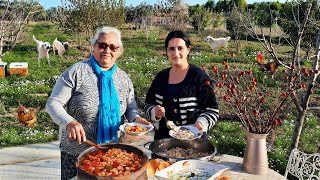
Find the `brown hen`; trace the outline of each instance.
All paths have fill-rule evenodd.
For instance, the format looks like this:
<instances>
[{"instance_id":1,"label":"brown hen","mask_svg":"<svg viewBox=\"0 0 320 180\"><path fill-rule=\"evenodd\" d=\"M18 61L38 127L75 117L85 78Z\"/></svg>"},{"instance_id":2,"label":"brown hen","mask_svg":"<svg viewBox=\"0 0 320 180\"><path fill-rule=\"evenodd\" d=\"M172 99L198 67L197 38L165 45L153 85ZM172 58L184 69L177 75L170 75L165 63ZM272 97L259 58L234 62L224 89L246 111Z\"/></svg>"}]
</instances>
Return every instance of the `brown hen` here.
<instances>
[{"instance_id":1,"label":"brown hen","mask_svg":"<svg viewBox=\"0 0 320 180\"><path fill-rule=\"evenodd\" d=\"M18 109L17 114L18 112L17 118L19 121L21 123L29 127L34 127L37 121L37 113L36 109L32 108L30 108L28 109L23 106L20 106Z\"/></svg>"}]
</instances>

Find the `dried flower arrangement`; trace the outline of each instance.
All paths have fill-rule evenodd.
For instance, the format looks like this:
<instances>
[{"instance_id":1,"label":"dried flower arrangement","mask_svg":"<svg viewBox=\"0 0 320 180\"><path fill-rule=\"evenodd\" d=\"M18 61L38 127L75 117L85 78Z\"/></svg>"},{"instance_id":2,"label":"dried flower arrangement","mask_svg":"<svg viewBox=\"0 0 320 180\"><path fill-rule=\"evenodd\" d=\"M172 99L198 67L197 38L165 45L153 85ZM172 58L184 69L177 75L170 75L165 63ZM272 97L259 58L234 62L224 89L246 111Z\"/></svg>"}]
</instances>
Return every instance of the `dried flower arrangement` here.
<instances>
[{"instance_id":1,"label":"dried flower arrangement","mask_svg":"<svg viewBox=\"0 0 320 180\"><path fill-rule=\"evenodd\" d=\"M294 95L301 89L307 87L303 84L299 84L296 80L298 73L289 77L289 73L296 67L291 66L291 70L278 72L274 73L281 73L284 80L281 87L279 86L275 92L270 92L268 88L264 88L259 86L251 68L248 70L231 70L228 64L224 61L224 70L220 71L216 66L212 66L211 70L207 71L215 83L214 85L210 84L210 81L205 82L212 90L213 93L220 95L227 104L231 107L233 111L239 118L245 129L249 132L257 134L267 134L277 126L283 122L280 118L283 108L286 107L289 96ZM305 68L304 67L300 73L304 73L304 77L307 77Z\"/></svg>"}]
</instances>

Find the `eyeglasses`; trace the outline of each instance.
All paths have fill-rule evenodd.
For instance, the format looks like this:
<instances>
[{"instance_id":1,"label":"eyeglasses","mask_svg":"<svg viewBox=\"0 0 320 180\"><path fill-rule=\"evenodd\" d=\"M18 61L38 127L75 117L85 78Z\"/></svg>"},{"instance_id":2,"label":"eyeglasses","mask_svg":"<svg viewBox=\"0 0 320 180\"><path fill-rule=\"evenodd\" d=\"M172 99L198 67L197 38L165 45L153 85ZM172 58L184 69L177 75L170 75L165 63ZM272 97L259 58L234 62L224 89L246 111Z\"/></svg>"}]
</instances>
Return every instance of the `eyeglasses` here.
<instances>
[{"instance_id":1,"label":"eyeglasses","mask_svg":"<svg viewBox=\"0 0 320 180\"><path fill-rule=\"evenodd\" d=\"M108 48L109 47L112 52L114 52L119 51L117 50L121 47L120 46L116 46L112 44L110 45L106 43L103 43L97 42L99 48L104 50Z\"/></svg>"}]
</instances>

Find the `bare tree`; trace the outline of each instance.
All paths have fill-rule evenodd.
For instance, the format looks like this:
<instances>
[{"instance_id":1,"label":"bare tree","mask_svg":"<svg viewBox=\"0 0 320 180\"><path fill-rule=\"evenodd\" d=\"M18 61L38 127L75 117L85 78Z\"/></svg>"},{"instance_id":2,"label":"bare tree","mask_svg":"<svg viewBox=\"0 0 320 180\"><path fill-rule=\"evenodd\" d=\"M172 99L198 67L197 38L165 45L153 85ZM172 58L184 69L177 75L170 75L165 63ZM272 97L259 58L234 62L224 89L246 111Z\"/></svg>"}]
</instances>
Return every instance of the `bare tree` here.
<instances>
[{"instance_id":1,"label":"bare tree","mask_svg":"<svg viewBox=\"0 0 320 180\"><path fill-rule=\"evenodd\" d=\"M271 36L273 30L271 26L270 26L269 30L269 34L267 37L265 34L262 27L258 28L257 29L256 24L254 20L254 17L251 17L250 14L245 14L244 16L241 12L234 9L234 13L238 13L237 14L236 16L239 17L240 22L239 20L240 25L237 26L244 27L248 34L248 35L257 40L258 40L261 45L270 55L275 62L276 63L279 65L281 65L289 69L290 67L280 60L276 51L273 44ZM273 20L271 17L271 21ZM272 24L272 23L273 22L269 23Z\"/></svg>"},{"instance_id":2,"label":"bare tree","mask_svg":"<svg viewBox=\"0 0 320 180\"><path fill-rule=\"evenodd\" d=\"M288 41L293 45L299 36L298 32L299 32L300 25L303 20L306 9L308 5L308 1L298 0L294 2L287 2L283 3L281 13L278 14L279 19L278 24L285 33L289 35ZM313 5L309 16L307 25L306 25L302 39L300 45L302 50L304 50L306 54L304 59L302 57L302 61L305 60L309 60L311 54L314 49L315 45L315 38L319 28L320 28L320 19L319 12L316 7L317 6ZM315 0L311 3L315 4Z\"/></svg>"},{"instance_id":3,"label":"bare tree","mask_svg":"<svg viewBox=\"0 0 320 180\"><path fill-rule=\"evenodd\" d=\"M153 6L149 5L146 4L146 3L142 3L133 9L133 13L134 17L133 16L133 21L135 24L135 28L138 29L137 27L141 27L141 25L142 25L144 32L145 35L147 39L147 44L148 42L148 38L150 27L153 23L153 18L155 13L154 10Z\"/></svg>"},{"instance_id":4,"label":"bare tree","mask_svg":"<svg viewBox=\"0 0 320 180\"><path fill-rule=\"evenodd\" d=\"M24 27L28 22L28 20L30 16L38 11L39 6L34 4L33 2L25 1L11 2L13 1L2 1L1 4L2 10L1 8L0 15L0 61L2 61L3 56L5 56L7 52L8 52L13 49Z\"/></svg>"},{"instance_id":5,"label":"bare tree","mask_svg":"<svg viewBox=\"0 0 320 180\"><path fill-rule=\"evenodd\" d=\"M297 112L296 117L295 126L292 138L291 145L288 150L289 154L293 148L297 148L301 134L305 118L307 111L314 108L309 106L310 96L315 85L317 78L319 74L318 69L319 71L320 37L320 30L317 36L316 46L315 48L316 50L313 62L313 66L310 70L306 70L300 67L300 53L301 49L300 46L305 29L307 25L310 13L313 3L309 2L304 14L304 18L302 22L298 21L296 17L294 20L299 28L297 38L293 45L293 49L292 60L290 65L286 65L279 59L271 39L271 26L270 29L270 34L268 39L266 37L261 29L260 34L257 32L253 23L251 23L251 26L248 26L242 18L242 23L246 29L249 34L254 38L258 40L265 50L271 55L273 59L281 65L289 70L289 79L291 79L293 75L297 74L301 77L296 79L301 83L302 75L307 77L311 77L308 82L305 82L307 89L304 91L299 90L293 93L291 97L296 107ZM288 83L287 86L290 87L294 84ZM317 109L319 107L314 107Z\"/></svg>"},{"instance_id":6,"label":"bare tree","mask_svg":"<svg viewBox=\"0 0 320 180\"><path fill-rule=\"evenodd\" d=\"M319 64L319 59L320 37L320 31L319 31L316 43L316 55L313 62L312 71L306 72L305 71L305 76L310 76L312 77L310 81L311 82L307 82L307 89L304 93L300 92L297 92L297 94L292 94L291 97L296 106L298 113L296 118L294 131L293 134L290 148L288 154L295 148L298 148L298 145L302 130L302 129L307 111L309 107L310 96L316 82L317 76L318 78L319 73L317 73ZM310 12L312 7L312 3L309 3L305 13L304 21L299 25L298 38L296 42L293 54L293 56L291 64L294 65L296 64L298 67L296 71L301 72L302 70L300 67L300 46L303 34L306 27ZM294 74L295 69L291 67L291 74ZM299 79L299 81L301 81L301 77ZM302 73L300 73L300 76L301 76Z\"/></svg>"},{"instance_id":7,"label":"bare tree","mask_svg":"<svg viewBox=\"0 0 320 180\"><path fill-rule=\"evenodd\" d=\"M186 29L186 28L188 24L189 17L188 12L188 6L181 0L169 0L165 1L161 1L159 7L161 7L163 18L165 22L163 25L165 27L170 30L174 30L181 29L179 30Z\"/></svg>"}]
</instances>

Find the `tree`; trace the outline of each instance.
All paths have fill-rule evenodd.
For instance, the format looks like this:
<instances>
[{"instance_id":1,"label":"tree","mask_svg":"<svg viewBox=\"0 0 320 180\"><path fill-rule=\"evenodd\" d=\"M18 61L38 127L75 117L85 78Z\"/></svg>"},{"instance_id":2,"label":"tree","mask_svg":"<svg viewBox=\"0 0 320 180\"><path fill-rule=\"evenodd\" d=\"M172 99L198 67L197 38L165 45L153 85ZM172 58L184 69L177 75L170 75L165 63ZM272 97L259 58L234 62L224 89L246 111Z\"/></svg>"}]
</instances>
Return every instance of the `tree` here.
<instances>
[{"instance_id":1,"label":"tree","mask_svg":"<svg viewBox=\"0 0 320 180\"><path fill-rule=\"evenodd\" d=\"M164 17L166 22L164 25L167 29L172 30L181 29L179 30L186 29L186 26L187 28L189 18L188 13L188 6L181 0L166 0L168 1L164 1L160 2L160 5L163 16L163 19Z\"/></svg>"},{"instance_id":2,"label":"tree","mask_svg":"<svg viewBox=\"0 0 320 180\"><path fill-rule=\"evenodd\" d=\"M235 41L236 46L238 53L240 50L240 45L241 47L240 41L241 37L244 33L243 31L244 27L242 23L241 22L241 16L240 18L239 14L242 14L242 16L245 16L246 14L243 10L242 13L240 7L234 6L230 13L230 14L226 21L227 26L227 30L228 30L232 37ZM246 19L248 18L243 18ZM242 22L245 23L247 22Z\"/></svg>"},{"instance_id":3,"label":"tree","mask_svg":"<svg viewBox=\"0 0 320 180\"><path fill-rule=\"evenodd\" d=\"M86 39L89 44L91 38L94 34L97 28L104 26L108 26L121 27L125 21L125 17L124 0L84 0L80 1L74 0L65 0L65 2L62 0L63 9L62 12L65 17L63 22L62 20L59 27L61 27L71 34L78 34L79 38L83 35ZM80 40L78 43L80 44Z\"/></svg>"},{"instance_id":4,"label":"tree","mask_svg":"<svg viewBox=\"0 0 320 180\"><path fill-rule=\"evenodd\" d=\"M307 90L303 93L301 92L291 96L296 106L298 113L296 119L295 126L292 139L290 148L288 154L295 148L298 148L298 145L302 130L306 114L308 110L312 109L312 107L309 107L309 102L311 97L312 91L315 85L317 78L319 74L318 69L319 71L320 51L320 29L318 29L318 33L316 43L315 49L316 49L312 67L308 72L304 72L304 76L312 76L311 80L307 84ZM298 72L302 72L304 71L300 66L300 44L303 39L302 36L306 27L312 7L312 3L309 2L304 14L304 18L302 22L296 21L299 25L300 23L298 33L298 38L295 44L294 49L292 61L292 65L296 64L298 68ZM293 69L291 73L294 73ZM301 82L301 77L300 80Z\"/></svg>"},{"instance_id":5,"label":"tree","mask_svg":"<svg viewBox=\"0 0 320 180\"><path fill-rule=\"evenodd\" d=\"M282 11L282 7L280 3L277 1L275 2L270 2L254 3L254 9L252 9L252 12L258 25L265 27L269 27L273 25L275 21L276 18L279 17L279 13Z\"/></svg>"},{"instance_id":6,"label":"tree","mask_svg":"<svg viewBox=\"0 0 320 180\"><path fill-rule=\"evenodd\" d=\"M295 105L297 111L294 130L291 142L291 146L289 147L288 152L289 154L294 148L298 148L299 139L301 135L303 126L307 111L311 109L319 109L319 107L309 107L309 103L313 89L315 86L316 81L319 74L320 48L320 29L318 29L318 34L314 37L317 37L315 49L316 49L314 58L312 66L310 69L300 67L300 45L303 40L303 36L309 20L312 7L312 2L308 2L308 3L303 12L303 18L295 18L291 20L296 23L297 28L298 26L296 39L292 47L293 49L292 57L291 62L289 66L285 64L278 58L277 53L272 43L271 38L266 39L266 38L261 30L262 34L260 37L255 30L255 25L251 25L250 27L243 23L248 33L254 38L258 40L264 48L273 58L277 63L288 69L288 78L289 82L286 86L291 87L293 84L290 83L293 76L298 75L297 82L301 84L303 83L307 90L300 90L295 92L290 96ZM301 82L302 76L309 77L309 81L305 82ZM269 36L271 37L271 32Z\"/></svg>"},{"instance_id":7,"label":"tree","mask_svg":"<svg viewBox=\"0 0 320 180\"><path fill-rule=\"evenodd\" d=\"M134 23L135 24L135 28L133 29L140 29L140 27L143 27L144 31L145 34L147 38L147 43L148 41L148 37L150 26L151 26L153 22L153 18L155 13L154 7L145 3L141 3L141 4L135 7L130 6L132 7L127 8L127 20Z\"/></svg>"},{"instance_id":8,"label":"tree","mask_svg":"<svg viewBox=\"0 0 320 180\"><path fill-rule=\"evenodd\" d=\"M48 20L54 23L57 22L60 24L60 20L61 22L60 18L62 18L65 16L61 16L61 12L60 14L62 7L52 7L47 10L46 11L48 17L47 21Z\"/></svg>"},{"instance_id":9,"label":"tree","mask_svg":"<svg viewBox=\"0 0 320 180\"><path fill-rule=\"evenodd\" d=\"M233 6L237 6L239 9L244 10L245 10L246 6L247 6L246 1L247 0L219 0L216 5L216 11L221 12L225 12L223 13L229 14L229 13L231 10Z\"/></svg>"},{"instance_id":10,"label":"tree","mask_svg":"<svg viewBox=\"0 0 320 180\"><path fill-rule=\"evenodd\" d=\"M216 3L212 0L208 0L204 5L203 7L206 9L208 9L212 12L214 12L215 4Z\"/></svg>"},{"instance_id":11,"label":"tree","mask_svg":"<svg viewBox=\"0 0 320 180\"><path fill-rule=\"evenodd\" d=\"M247 5L246 0L232 0L231 2L231 6L232 4L231 9L233 5L234 6L236 6L242 11L244 11L245 10Z\"/></svg>"},{"instance_id":12,"label":"tree","mask_svg":"<svg viewBox=\"0 0 320 180\"><path fill-rule=\"evenodd\" d=\"M300 26L300 23L296 23L298 22L302 22L305 16L304 11L307 7L309 3L302 1L296 1L298 2L293 2L289 3L289 2L284 3L283 7L283 11L279 14L279 19L278 24L287 35L288 33L289 37L288 41L290 44L294 44L297 39ZM317 34L320 27L320 15L318 9L317 11L316 1L311 1L313 5L308 19L308 22L305 28L304 33L303 39L301 42L301 48L303 48L306 52L306 60L310 59L309 58L309 54L312 49L312 47L315 47L315 38Z\"/></svg>"},{"instance_id":13,"label":"tree","mask_svg":"<svg viewBox=\"0 0 320 180\"><path fill-rule=\"evenodd\" d=\"M207 9L201 6L197 5L193 7L189 7L190 16L190 20L192 25L198 32L198 34L202 34L200 33L209 27L209 26L213 24L213 14L210 9Z\"/></svg>"},{"instance_id":14,"label":"tree","mask_svg":"<svg viewBox=\"0 0 320 180\"><path fill-rule=\"evenodd\" d=\"M35 6L39 7L37 9L37 13L35 13L29 18L33 21L43 21L47 20L48 15L46 11L39 3L35 3Z\"/></svg>"},{"instance_id":15,"label":"tree","mask_svg":"<svg viewBox=\"0 0 320 180\"><path fill-rule=\"evenodd\" d=\"M31 1L13 1L15 2L7 1L1 1L0 4L0 57L0 61L2 61L2 57L8 52L13 49L13 48L16 44L16 43L19 38L21 32L25 26L28 22L28 20L32 14L38 12L38 8L40 8L38 5Z\"/></svg>"}]
</instances>

